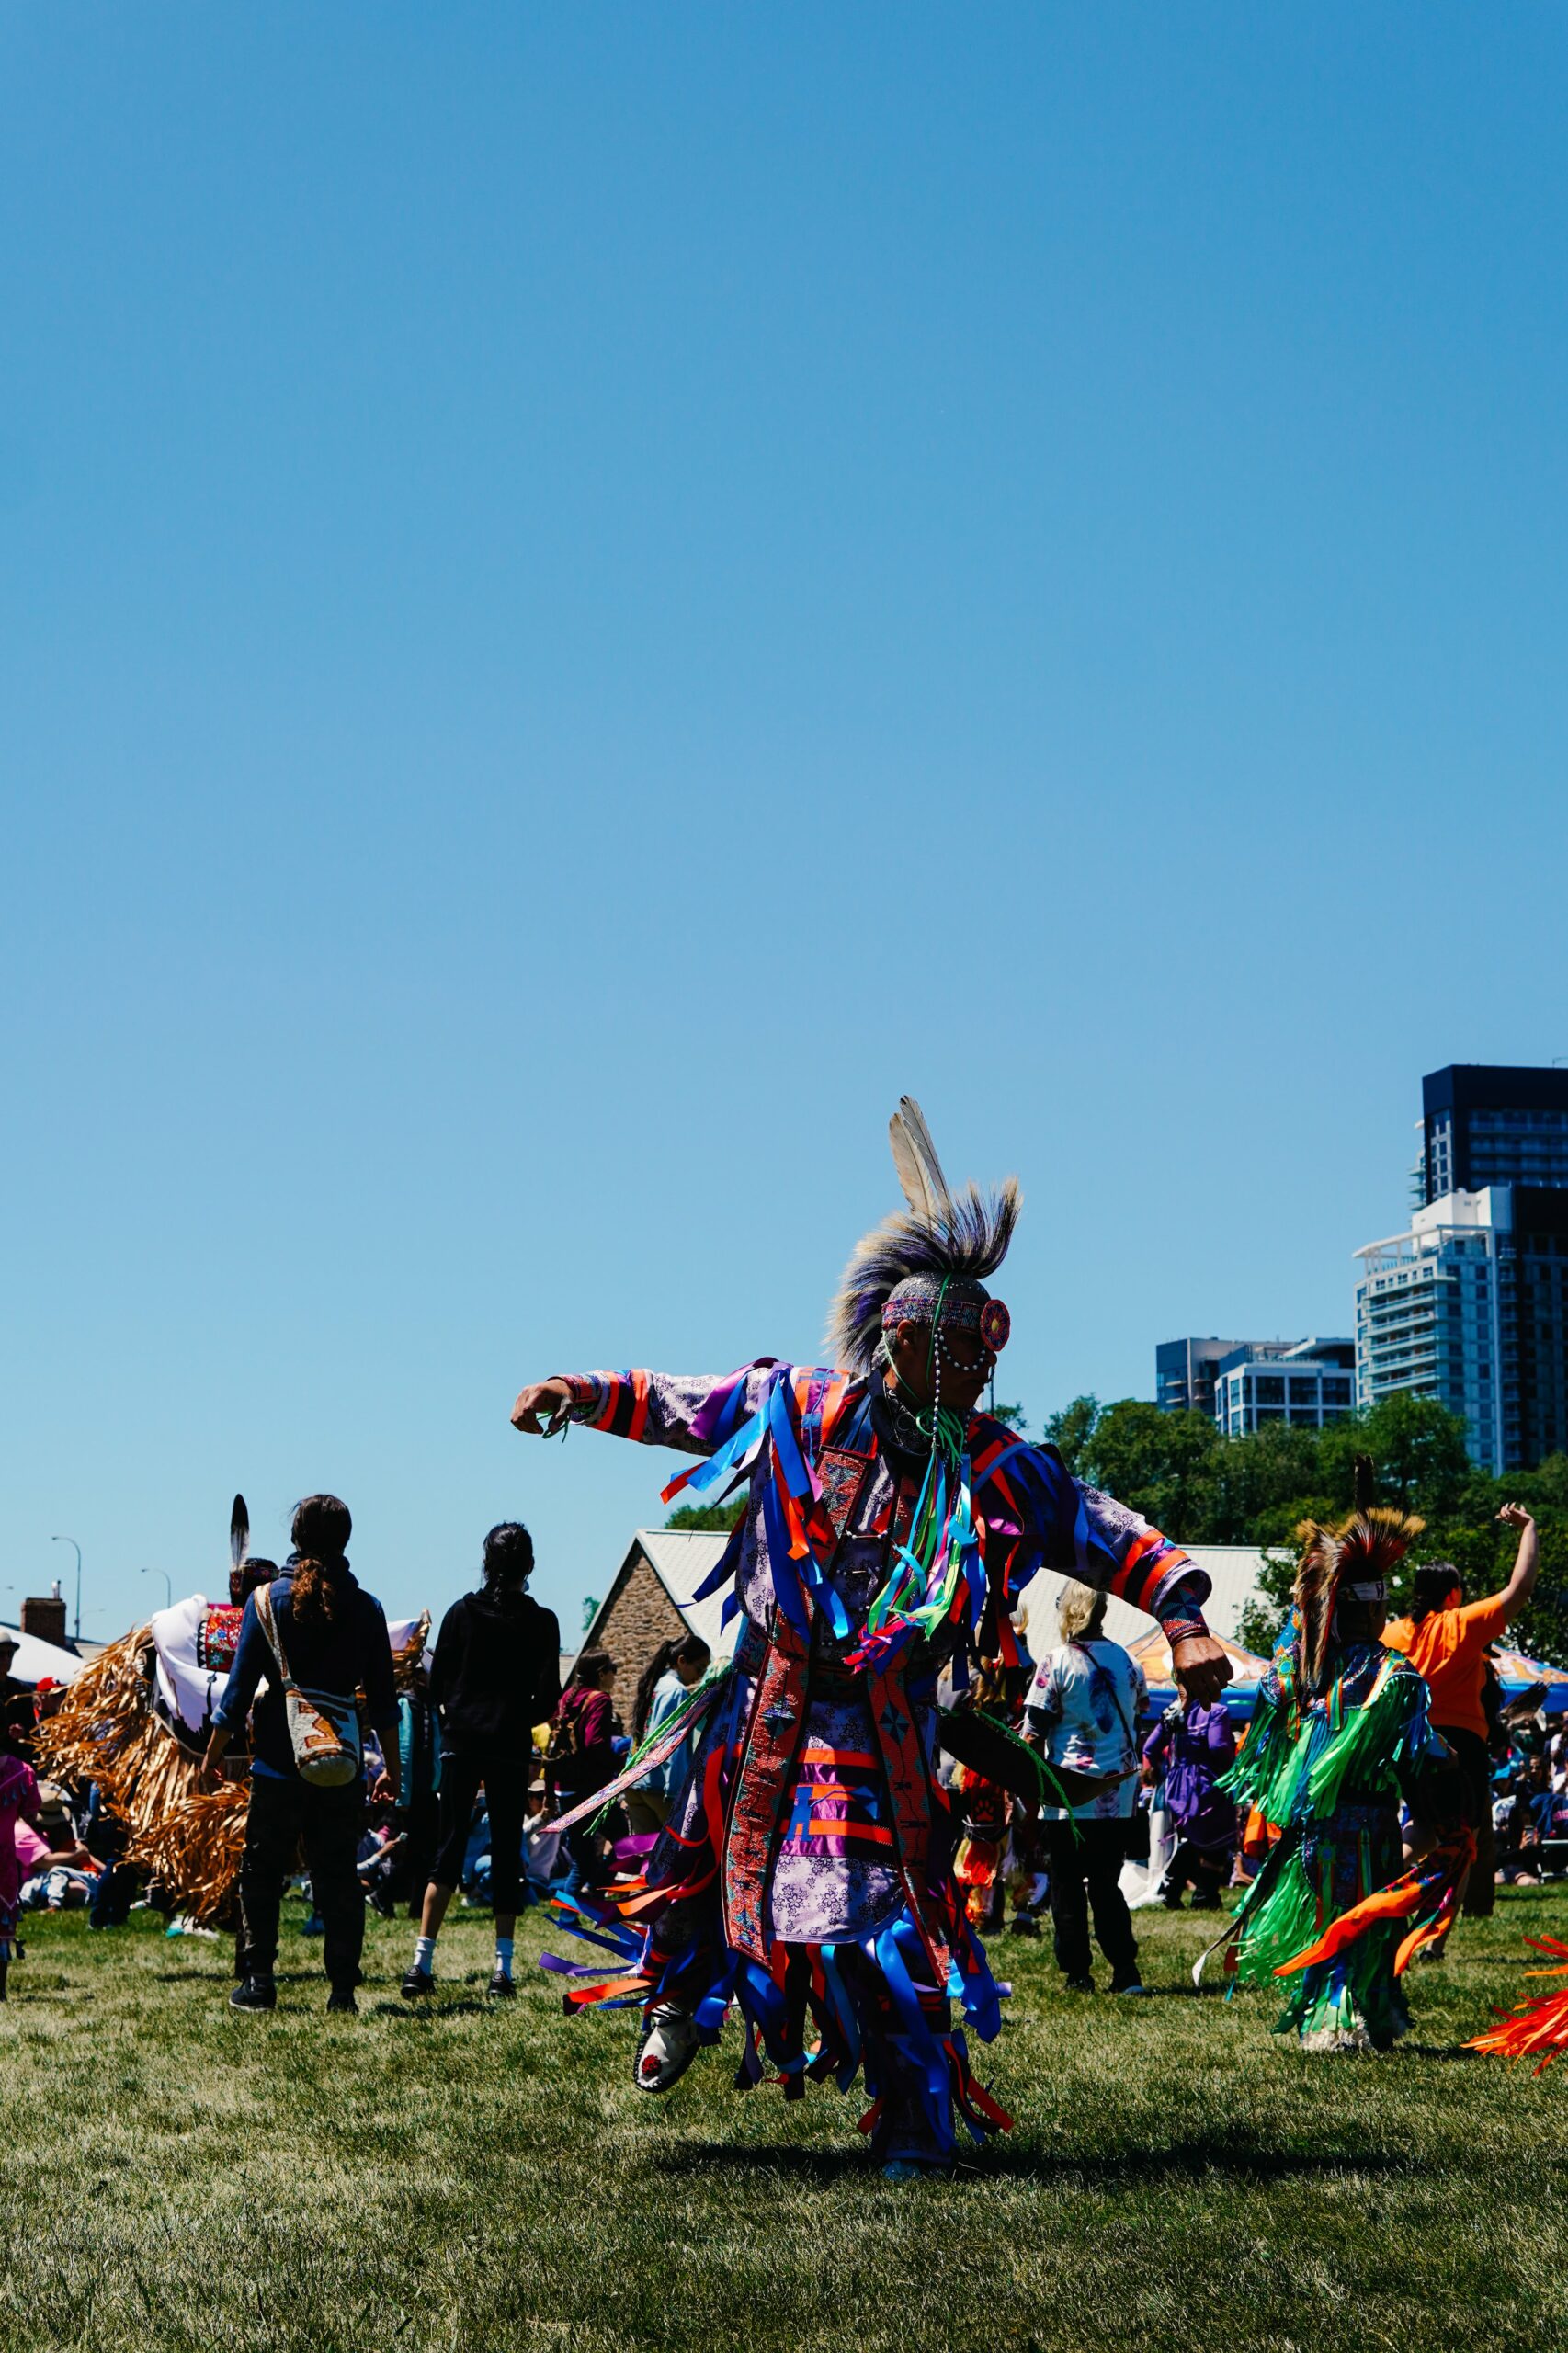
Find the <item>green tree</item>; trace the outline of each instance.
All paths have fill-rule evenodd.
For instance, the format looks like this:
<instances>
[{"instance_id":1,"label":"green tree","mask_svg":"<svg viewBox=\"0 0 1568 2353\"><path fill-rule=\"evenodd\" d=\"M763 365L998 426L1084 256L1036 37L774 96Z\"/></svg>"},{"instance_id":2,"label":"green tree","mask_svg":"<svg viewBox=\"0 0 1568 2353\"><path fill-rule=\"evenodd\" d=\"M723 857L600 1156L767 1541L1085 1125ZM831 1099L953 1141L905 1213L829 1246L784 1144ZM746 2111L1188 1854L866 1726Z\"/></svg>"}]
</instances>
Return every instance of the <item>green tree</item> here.
<instances>
[{"instance_id":1,"label":"green tree","mask_svg":"<svg viewBox=\"0 0 1568 2353\"><path fill-rule=\"evenodd\" d=\"M1077 1396L1068 1406L1047 1417L1042 1433L1044 1440L1057 1448L1070 1474L1078 1476L1081 1463L1091 1442L1101 1411L1097 1399L1091 1394Z\"/></svg>"},{"instance_id":2,"label":"green tree","mask_svg":"<svg viewBox=\"0 0 1568 2353\"><path fill-rule=\"evenodd\" d=\"M1363 1415L1326 1427L1321 1435L1320 1454L1326 1490L1343 1498L1343 1509L1349 1510L1354 1499L1353 1458L1359 1452L1371 1456L1381 1499L1430 1518L1452 1513L1472 1474L1467 1452L1464 1422L1436 1400L1399 1391L1386 1397Z\"/></svg>"},{"instance_id":3,"label":"green tree","mask_svg":"<svg viewBox=\"0 0 1568 2353\"><path fill-rule=\"evenodd\" d=\"M1212 1419L1196 1410L1168 1413L1145 1401L1122 1400L1103 1410L1080 1454L1078 1474L1144 1515L1175 1541L1202 1541L1212 1520L1213 1476L1216 1458L1222 1442Z\"/></svg>"},{"instance_id":4,"label":"green tree","mask_svg":"<svg viewBox=\"0 0 1568 2353\"><path fill-rule=\"evenodd\" d=\"M743 1488L738 1494L718 1503L710 1505L687 1505L677 1507L669 1514L665 1524L667 1529L689 1531L726 1532L732 1530L744 1514L750 1489Z\"/></svg>"},{"instance_id":5,"label":"green tree","mask_svg":"<svg viewBox=\"0 0 1568 2353\"><path fill-rule=\"evenodd\" d=\"M1221 1438L1211 1467L1210 1519L1200 1540L1219 1542L1288 1542L1320 1485L1319 1431L1312 1427L1269 1424L1252 1436Z\"/></svg>"},{"instance_id":6,"label":"green tree","mask_svg":"<svg viewBox=\"0 0 1568 2353\"><path fill-rule=\"evenodd\" d=\"M1269 1657L1290 1610L1299 1559L1299 1547L1290 1545L1266 1551L1255 1589L1239 1616L1236 1637L1241 1645L1257 1656Z\"/></svg>"}]
</instances>

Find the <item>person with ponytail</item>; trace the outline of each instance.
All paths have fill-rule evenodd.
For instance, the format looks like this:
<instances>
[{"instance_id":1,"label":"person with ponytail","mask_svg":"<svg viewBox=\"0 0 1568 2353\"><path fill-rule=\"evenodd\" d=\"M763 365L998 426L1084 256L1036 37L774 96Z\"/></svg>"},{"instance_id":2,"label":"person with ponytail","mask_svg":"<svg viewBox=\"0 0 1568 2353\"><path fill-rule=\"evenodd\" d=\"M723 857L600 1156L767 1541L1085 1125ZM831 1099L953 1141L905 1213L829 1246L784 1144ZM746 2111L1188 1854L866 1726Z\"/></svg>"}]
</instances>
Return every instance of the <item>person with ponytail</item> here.
<instances>
[{"instance_id":1,"label":"person with ponytail","mask_svg":"<svg viewBox=\"0 0 1568 2353\"><path fill-rule=\"evenodd\" d=\"M362 1757L352 1778L327 1786L303 1778L297 1759L279 1663L302 1693L329 1699L349 1722L358 1720L358 1692L364 1695L369 1721L386 1758L390 1794L397 1798L397 1706L392 1652L382 1608L354 1578L345 1552L352 1528L348 1507L335 1496L318 1493L297 1505L291 1522L293 1552L276 1578L252 1586L244 1604L233 1671L214 1718L205 1762L212 1773L254 1706L250 1795L239 1881L246 1974L231 1996L231 2006L245 2011L270 2011L276 2005L275 1970L281 1893L302 1839L316 1908L324 1925L324 1961L331 1989L328 2010L354 2012L363 1940L365 1900L357 1868L367 1796Z\"/></svg>"},{"instance_id":2,"label":"person with ponytail","mask_svg":"<svg viewBox=\"0 0 1568 2353\"><path fill-rule=\"evenodd\" d=\"M519 1901L527 1797L532 1772L532 1727L551 1715L560 1697L560 1630L555 1615L536 1602L525 1588L535 1564L531 1536L521 1523L506 1522L491 1529L483 1541L482 1586L454 1603L441 1620L429 1689L440 1723L439 1841L412 1964L402 1984L403 1995L410 1999L434 1993L436 1941L460 1874L477 1793L483 1786L490 1820L495 1960L488 1991L498 1998L512 1996L515 1927Z\"/></svg>"}]
</instances>

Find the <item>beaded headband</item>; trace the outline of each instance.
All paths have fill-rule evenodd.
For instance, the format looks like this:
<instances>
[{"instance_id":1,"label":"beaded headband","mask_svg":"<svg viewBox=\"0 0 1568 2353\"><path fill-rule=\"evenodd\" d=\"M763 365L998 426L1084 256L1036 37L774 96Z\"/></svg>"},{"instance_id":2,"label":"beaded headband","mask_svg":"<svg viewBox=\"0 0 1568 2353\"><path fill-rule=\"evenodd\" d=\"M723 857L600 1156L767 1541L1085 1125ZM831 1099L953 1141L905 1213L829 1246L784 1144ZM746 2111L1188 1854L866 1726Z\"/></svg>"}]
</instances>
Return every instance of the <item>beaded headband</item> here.
<instances>
[{"instance_id":1,"label":"beaded headband","mask_svg":"<svg viewBox=\"0 0 1568 2353\"><path fill-rule=\"evenodd\" d=\"M1005 1304L989 1294L983 1286L933 1274L909 1276L895 1287L883 1306L881 1318L883 1331L892 1330L901 1323L931 1324L940 1309L940 1327L945 1330L978 1332L987 1348L994 1352L1005 1346L1010 1332L1010 1315Z\"/></svg>"}]
</instances>

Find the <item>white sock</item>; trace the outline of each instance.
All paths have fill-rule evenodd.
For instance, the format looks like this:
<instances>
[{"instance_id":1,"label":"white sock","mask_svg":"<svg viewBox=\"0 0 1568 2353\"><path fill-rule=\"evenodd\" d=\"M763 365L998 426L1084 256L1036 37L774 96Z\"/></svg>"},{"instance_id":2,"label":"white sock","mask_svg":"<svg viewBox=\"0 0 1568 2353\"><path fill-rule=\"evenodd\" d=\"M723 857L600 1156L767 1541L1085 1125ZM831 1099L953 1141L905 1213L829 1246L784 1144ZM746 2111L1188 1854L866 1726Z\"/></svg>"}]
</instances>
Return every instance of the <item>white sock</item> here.
<instances>
[{"instance_id":1,"label":"white sock","mask_svg":"<svg viewBox=\"0 0 1568 2353\"><path fill-rule=\"evenodd\" d=\"M495 1940L496 1968L509 1977L512 1973L514 1941L512 1938L497 1937Z\"/></svg>"},{"instance_id":2,"label":"white sock","mask_svg":"<svg viewBox=\"0 0 1568 2353\"><path fill-rule=\"evenodd\" d=\"M433 1973L433 1964L436 1948L436 1938L421 1935L415 1941L414 1962L415 1967L428 1973Z\"/></svg>"}]
</instances>

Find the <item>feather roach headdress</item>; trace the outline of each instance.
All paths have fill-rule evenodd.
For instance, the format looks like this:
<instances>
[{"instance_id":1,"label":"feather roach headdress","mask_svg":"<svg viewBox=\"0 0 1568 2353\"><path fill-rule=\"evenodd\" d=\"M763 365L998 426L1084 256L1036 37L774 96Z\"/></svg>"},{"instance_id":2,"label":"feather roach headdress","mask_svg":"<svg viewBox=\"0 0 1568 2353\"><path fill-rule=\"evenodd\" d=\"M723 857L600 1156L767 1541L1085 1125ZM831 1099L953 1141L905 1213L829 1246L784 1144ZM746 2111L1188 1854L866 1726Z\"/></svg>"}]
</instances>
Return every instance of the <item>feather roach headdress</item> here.
<instances>
[{"instance_id":1,"label":"feather roach headdress","mask_svg":"<svg viewBox=\"0 0 1568 2353\"><path fill-rule=\"evenodd\" d=\"M1017 1179L1009 1178L995 1191L983 1195L972 1182L955 1194L948 1183L919 1104L905 1095L889 1125L892 1156L908 1207L892 1215L856 1245L830 1312L825 1343L833 1363L866 1378L874 1370L889 1321L939 1322L944 1329L976 1328L993 1351L1004 1345L1010 1325L1006 1309L986 1292L983 1280L1001 1264L1011 1241L1021 1197Z\"/></svg>"},{"instance_id":2,"label":"feather roach headdress","mask_svg":"<svg viewBox=\"0 0 1568 2353\"><path fill-rule=\"evenodd\" d=\"M1312 1692L1321 1690L1337 1601L1344 1592L1367 1602L1385 1597L1388 1576L1426 1526L1422 1518L1376 1503L1373 1465L1367 1456L1355 1457L1355 1510L1340 1527L1332 1530L1311 1519L1301 1522L1297 1532L1304 1546L1294 1586L1298 1648L1303 1686Z\"/></svg>"}]
</instances>

